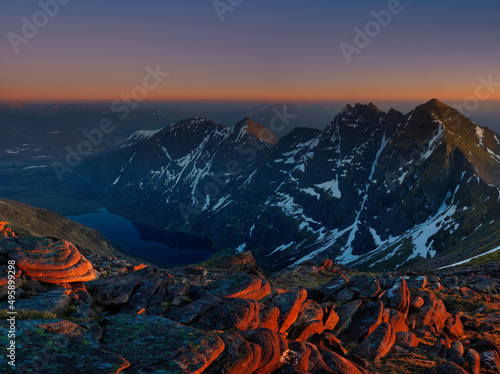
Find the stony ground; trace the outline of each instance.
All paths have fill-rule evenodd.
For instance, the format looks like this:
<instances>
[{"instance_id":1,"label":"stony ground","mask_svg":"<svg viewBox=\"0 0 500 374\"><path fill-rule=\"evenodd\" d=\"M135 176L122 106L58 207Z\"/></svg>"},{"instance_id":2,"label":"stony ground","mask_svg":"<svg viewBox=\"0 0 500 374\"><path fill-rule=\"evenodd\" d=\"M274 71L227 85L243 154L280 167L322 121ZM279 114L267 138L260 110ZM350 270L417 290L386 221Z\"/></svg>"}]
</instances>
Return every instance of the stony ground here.
<instances>
[{"instance_id":1,"label":"stony ground","mask_svg":"<svg viewBox=\"0 0 500 374\"><path fill-rule=\"evenodd\" d=\"M59 282L47 278L37 279L38 272L18 270L16 282L17 336L16 369L22 373L209 373L259 374L275 373L500 373L500 311L499 307L500 267L494 264L401 274L391 273L375 274L359 273L336 265L328 260L323 264L306 263L293 269L266 275L259 269L250 253L216 259L198 266L164 269L86 253L96 275L93 281ZM28 242L37 248L50 242L58 261L46 262L48 250L43 251L43 267L35 264L34 255L28 256L30 266L44 268L67 262L73 250L66 253L54 239L40 238L22 239L25 247L13 249L13 233L4 233L0 245L0 309L7 309L6 265L9 258L20 258L19 251L28 253ZM8 346L8 315L4 310L0 324L0 345ZM5 367L9 358L0 355L0 366Z\"/></svg>"}]
</instances>

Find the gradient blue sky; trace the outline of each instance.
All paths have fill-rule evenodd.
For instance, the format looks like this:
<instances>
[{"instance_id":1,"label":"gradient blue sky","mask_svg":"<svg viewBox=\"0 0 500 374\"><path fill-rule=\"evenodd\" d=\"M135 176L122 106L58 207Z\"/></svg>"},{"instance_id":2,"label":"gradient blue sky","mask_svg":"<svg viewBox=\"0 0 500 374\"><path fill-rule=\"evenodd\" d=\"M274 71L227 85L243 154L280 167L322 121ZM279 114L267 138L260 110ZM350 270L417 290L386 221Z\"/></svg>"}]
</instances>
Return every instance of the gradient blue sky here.
<instances>
[{"instance_id":1,"label":"gradient blue sky","mask_svg":"<svg viewBox=\"0 0 500 374\"><path fill-rule=\"evenodd\" d=\"M59 13L26 44L19 47L19 53L15 54L7 36L10 31L21 35L22 17L32 18L40 8L37 1L4 1L0 15L0 56L2 68L0 72L0 100L113 100L128 92L142 80L146 66L159 65L171 74L156 90L149 92L149 100L247 100L274 101L283 100L314 101L342 100L349 101L406 100L426 100L435 97L445 100L462 100L475 93L478 77L492 75L494 80L500 82L500 51L498 47L500 4L499 0L485 0L477 3L461 0L431 1L401 0L402 10L360 54L352 56L352 63L347 63L339 47L340 42L353 43L355 26L362 28L372 19L369 11L386 9L389 1L279 0L244 0L221 22L212 1L178 0L153 1L73 0L66 5L61 5ZM500 86L488 99L500 100Z\"/></svg>"}]
</instances>

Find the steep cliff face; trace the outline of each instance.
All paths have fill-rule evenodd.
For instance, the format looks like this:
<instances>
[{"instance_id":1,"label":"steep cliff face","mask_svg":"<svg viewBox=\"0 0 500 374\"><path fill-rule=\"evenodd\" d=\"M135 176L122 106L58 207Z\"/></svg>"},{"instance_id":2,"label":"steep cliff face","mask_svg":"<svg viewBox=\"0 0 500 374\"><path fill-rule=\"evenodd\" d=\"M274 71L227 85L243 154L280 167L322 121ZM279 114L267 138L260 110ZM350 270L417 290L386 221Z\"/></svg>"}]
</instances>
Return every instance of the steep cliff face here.
<instances>
[{"instance_id":1,"label":"steep cliff face","mask_svg":"<svg viewBox=\"0 0 500 374\"><path fill-rule=\"evenodd\" d=\"M280 269L313 258L333 258L344 264L370 270L386 270L423 263L442 264L488 250L497 244L500 225L498 220L500 176L500 136L473 123L455 110L434 99L405 115L393 109L387 113L380 111L374 104L346 106L325 130L297 128L280 139L263 126L247 119L230 128L199 118L181 121L156 132L142 132L132 135L121 147L86 163L79 169L75 178L85 184L85 195L138 222L167 230L191 232L209 237L216 249L231 251L252 250L259 264L268 269Z\"/></svg>"}]
</instances>

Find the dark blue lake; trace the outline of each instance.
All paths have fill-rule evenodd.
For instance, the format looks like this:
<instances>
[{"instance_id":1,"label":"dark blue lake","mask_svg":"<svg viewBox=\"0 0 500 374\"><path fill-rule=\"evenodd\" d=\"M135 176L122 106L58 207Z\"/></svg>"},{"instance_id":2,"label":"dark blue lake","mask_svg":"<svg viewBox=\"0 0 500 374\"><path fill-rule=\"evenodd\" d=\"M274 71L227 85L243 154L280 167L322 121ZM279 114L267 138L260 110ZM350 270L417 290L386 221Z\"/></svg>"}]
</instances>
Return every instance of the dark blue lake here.
<instances>
[{"instance_id":1,"label":"dark blue lake","mask_svg":"<svg viewBox=\"0 0 500 374\"><path fill-rule=\"evenodd\" d=\"M173 233L134 224L125 218L111 213L103 208L97 212L74 216L67 216L67 218L98 230L111 241L118 243L123 251L129 254L142 257L171 266L186 265L206 260L212 253L210 242L206 239L182 233Z\"/></svg>"}]
</instances>

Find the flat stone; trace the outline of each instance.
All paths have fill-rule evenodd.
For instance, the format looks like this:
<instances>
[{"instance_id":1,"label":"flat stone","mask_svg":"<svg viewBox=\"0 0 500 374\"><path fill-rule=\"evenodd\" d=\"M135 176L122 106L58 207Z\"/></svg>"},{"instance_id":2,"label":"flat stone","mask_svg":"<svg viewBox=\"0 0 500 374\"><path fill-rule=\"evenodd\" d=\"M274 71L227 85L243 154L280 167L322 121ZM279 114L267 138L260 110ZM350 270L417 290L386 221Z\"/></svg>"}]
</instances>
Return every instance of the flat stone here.
<instances>
[{"instance_id":1,"label":"flat stone","mask_svg":"<svg viewBox=\"0 0 500 374\"><path fill-rule=\"evenodd\" d=\"M99 304L107 306L118 306L124 304L128 301L134 290L141 280L151 277L157 273L158 269L154 267L149 266L147 267L126 275L117 275L110 277L96 280L96 281L87 283L87 287Z\"/></svg>"},{"instance_id":2,"label":"flat stone","mask_svg":"<svg viewBox=\"0 0 500 374\"><path fill-rule=\"evenodd\" d=\"M373 298L380 290L380 285L378 280L374 276L366 275L354 275L349 279L350 285L349 283L349 288L354 290L358 292L359 296L365 298Z\"/></svg>"},{"instance_id":3,"label":"flat stone","mask_svg":"<svg viewBox=\"0 0 500 374\"><path fill-rule=\"evenodd\" d=\"M71 322L62 320L17 320L16 347L16 370L25 373L29 372L42 374L63 373L73 373L77 374L96 373L115 374L131 365L122 357L120 353L114 354L102 349L98 341L101 331L98 325L93 325L88 328L82 327ZM8 348L8 323L5 319L0 324L0 344Z\"/></svg>"},{"instance_id":4,"label":"flat stone","mask_svg":"<svg viewBox=\"0 0 500 374\"><path fill-rule=\"evenodd\" d=\"M349 327L352 321L353 316L354 316L363 300L359 299L348 303L338 306L335 310L339 318L338 322L332 332L337 336Z\"/></svg>"},{"instance_id":5,"label":"flat stone","mask_svg":"<svg viewBox=\"0 0 500 374\"><path fill-rule=\"evenodd\" d=\"M194 327L209 331L214 330L224 330L235 329L243 331L249 329L254 329L258 327L259 321L259 303L253 300L248 300L228 297L228 298L221 299L221 302L212 307L199 317L197 321L191 325Z\"/></svg>"},{"instance_id":6,"label":"flat stone","mask_svg":"<svg viewBox=\"0 0 500 374\"><path fill-rule=\"evenodd\" d=\"M327 297L335 294L346 287L349 283L348 279L342 275L340 274L333 278L328 282L326 284L322 285L320 289L322 290Z\"/></svg>"},{"instance_id":7,"label":"flat stone","mask_svg":"<svg viewBox=\"0 0 500 374\"><path fill-rule=\"evenodd\" d=\"M223 340L219 337L219 333L209 333L195 329L161 317L155 316L119 314L108 318L103 331L102 346L109 352L121 355L131 364L131 369L138 371L145 368L149 370L163 371L170 373L182 373L191 374L203 372L223 351L225 346Z\"/></svg>"},{"instance_id":8,"label":"flat stone","mask_svg":"<svg viewBox=\"0 0 500 374\"><path fill-rule=\"evenodd\" d=\"M16 311L26 310L31 311L49 312L58 315L63 314L68 308L70 300L68 290L60 289L56 289L42 293L23 299L17 299L15 303ZM0 310L4 309L8 309L9 304L5 302L0 304Z\"/></svg>"},{"instance_id":9,"label":"flat stone","mask_svg":"<svg viewBox=\"0 0 500 374\"><path fill-rule=\"evenodd\" d=\"M165 317L183 324L189 324L196 320L205 313L213 307L218 305L222 303L222 299L218 297L211 295L207 295L197 300L182 307L173 309L166 313Z\"/></svg>"},{"instance_id":10,"label":"flat stone","mask_svg":"<svg viewBox=\"0 0 500 374\"><path fill-rule=\"evenodd\" d=\"M164 278L160 276L155 276L155 277L144 279L138 283L138 288L130 298L128 302L120 309L120 312L127 313L136 314L146 309L153 295L159 287L163 282Z\"/></svg>"},{"instance_id":11,"label":"flat stone","mask_svg":"<svg viewBox=\"0 0 500 374\"><path fill-rule=\"evenodd\" d=\"M209 374L218 374L222 373L229 374L252 374L257 368L259 366L261 354L261 347L254 343L245 340L241 335L236 332L226 332L220 335L220 337L224 342L225 346L223 353L203 372Z\"/></svg>"},{"instance_id":12,"label":"flat stone","mask_svg":"<svg viewBox=\"0 0 500 374\"><path fill-rule=\"evenodd\" d=\"M383 312L383 305L381 301L374 301L361 306L352 318L352 322L348 329L338 336L340 340L349 343L359 343L372 333L380 324L382 322Z\"/></svg>"},{"instance_id":13,"label":"flat stone","mask_svg":"<svg viewBox=\"0 0 500 374\"><path fill-rule=\"evenodd\" d=\"M211 283L206 288L216 296L225 297L234 297L244 299L248 299L259 300L271 293L271 287L265 278L260 273L258 276L245 273L240 273L219 280Z\"/></svg>"}]
</instances>

